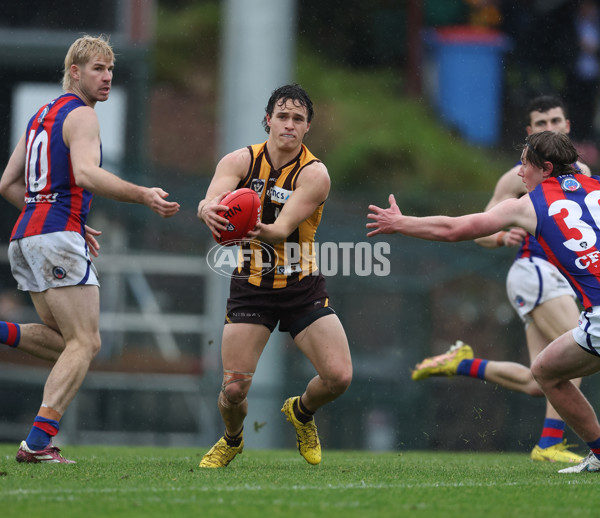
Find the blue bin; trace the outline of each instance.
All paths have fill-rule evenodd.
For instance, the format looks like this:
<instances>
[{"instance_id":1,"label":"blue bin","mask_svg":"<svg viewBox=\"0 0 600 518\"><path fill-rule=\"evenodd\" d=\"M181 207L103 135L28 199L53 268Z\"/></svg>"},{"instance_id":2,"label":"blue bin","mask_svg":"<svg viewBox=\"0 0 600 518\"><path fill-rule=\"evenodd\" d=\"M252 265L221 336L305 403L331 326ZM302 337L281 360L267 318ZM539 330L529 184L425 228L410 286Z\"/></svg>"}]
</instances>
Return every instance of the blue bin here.
<instances>
[{"instance_id":1,"label":"blue bin","mask_svg":"<svg viewBox=\"0 0 600 518\"><path fill-rule=\"evenodd\" d=\"M443 122L459 131L462 136L472 143L491 147L498 142L501 128L502 92L503 77L502 64L502 55L509 47L509 38L496 31L466 27L452 27L435 30L427 34L426 40L431 48L435 72L434 99L435 105Z\"/></svg>"}]
</instances>

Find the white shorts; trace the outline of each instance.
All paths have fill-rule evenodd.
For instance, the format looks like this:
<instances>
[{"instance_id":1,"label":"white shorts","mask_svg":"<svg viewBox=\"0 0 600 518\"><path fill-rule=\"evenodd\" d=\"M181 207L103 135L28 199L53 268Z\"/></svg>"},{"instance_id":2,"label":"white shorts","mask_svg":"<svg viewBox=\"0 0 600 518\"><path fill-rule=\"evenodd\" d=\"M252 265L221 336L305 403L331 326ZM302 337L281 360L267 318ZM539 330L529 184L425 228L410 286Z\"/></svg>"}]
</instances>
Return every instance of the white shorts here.
<instances>
[{"instance_id":1,"label":"white shorts","mask_svg":"<svg viewBox=\"0 0 600 518\"><path fill-rule=\"evenodd\" d=\"M576 298L575 293L568 282L554 265L544 259L534 258L520 258L515 261L509 270L506 281L506 287L509 301L523 322L529 322L528 314L537 306L551 299L566 295Z\"/></svg>"},{"instance_id":2,"label":"white shorts","mask_svg":"<svg viewBox=\"0 0 600 518\"><path fill-rule=\"evenodd\" d=\"M68 231L57 232L27 237L12 241L9 246L8 253L13 276L17 282L19 291L43 292L51 288L79 285L94 285L99 286L97 272L89 257L87 244L83 236L76 232Z\"/></svg>"},{"instance_id":3,"label":"white shorts","mask_svg":"<svg viewBox=\"0 0 600 518\"><path fill-rule=\"evenodd\" d=\"M579 319L578 326L572 331L572 335L578 345L588 352L596 356L600 356L600 306L595 306L588 310L581 312Z\"/></svg>"}]
</instances>

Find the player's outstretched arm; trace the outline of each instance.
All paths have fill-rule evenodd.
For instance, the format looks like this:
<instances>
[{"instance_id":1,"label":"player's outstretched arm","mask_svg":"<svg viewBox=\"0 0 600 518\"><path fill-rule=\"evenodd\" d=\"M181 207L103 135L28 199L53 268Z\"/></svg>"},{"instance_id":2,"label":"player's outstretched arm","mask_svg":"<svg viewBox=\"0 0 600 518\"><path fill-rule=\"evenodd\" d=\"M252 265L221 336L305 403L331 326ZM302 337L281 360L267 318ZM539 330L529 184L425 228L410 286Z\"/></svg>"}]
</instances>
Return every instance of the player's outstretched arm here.
<instances>
[{"instance_id":1,"label":"player's outstretched arm","mask_svg":"<svg viewBox=\"0 0 600 518\"><path fill-rule=\"evenodd\" d=\"M403 216L396 202L394 194L390 194L388 199L390 206L387 210L374 205L369 205L368 209L372 212L367 215L367 219L374 220L365 226L369 229L373 229L368 232L367 237L371 237L380 234L390 234L400 232L400 221Z\"/></svg>"},{"instance_id":2,"label":"player's outstretched arm","mask_svg":"<svg viewBox=\"0 0 600 518\"><path fill-rule=\"evenodd\" d=\"M409 236L428 240L453 242L467 240L482 236L489 235L508 226L520 226L533 233L535 229L536 218L533 206L528 196L518 199L506 200L487 212L466 215L457 217L439 216L416 217L404 216L397 205L394 196L389 196L390 207L386 209L373 205L369 206L370 213L366 216L371 220L366 226L370 230L366 236L370 237L380 234L400 233Z\"/></svg>"},{"instance_id":3,"label":"player's outstretched arm","mask_svg":"<svg viewBox=\"0 0 600 518\"><path fill-rule=\"evenodd\" d=\"M519 198L528 192L522 180L518 175L520 164L512 168L501 176L496 185L492 196L485 208L486 212L503 201L509 199ZM495 248L503 246L519 246L522 240L518 239L520 233L516 232L509 235L505 229L494 234L475 239L475 243L486 248Z\"/></svg>"},{"instance_id":4,"label":"player's outstretched arm","mask_svg":"<svg viewBox=\"0 0 600 518\"><path fill-rule=\"evenodd\" d=\"M63 138L70 151L73 172L77 185L95 194L122 202L137 203L145 205L162 217L169 217L177 213L180 207L177 202L170 202L165 199L169 194L159 187L148 188L125 181L99 166L100 162L100 147L99 126L96 112L88 106L75 109L66 117L63 129Z\"/></svg>"},{"instance_id":5,"label":"player's outstretched arm","mask_svg":"<svg viewBox=\"0 0 600 518\"><path fill-rule=\"evenodd\" d=\"M170 202L165 199L170 195L160 187L147 188L143 187L145 195L143 203L160 216L164 218L168 218L174 215L179 211L180 207L179 203L175 202Z\"/></svg>"}]
</instances>

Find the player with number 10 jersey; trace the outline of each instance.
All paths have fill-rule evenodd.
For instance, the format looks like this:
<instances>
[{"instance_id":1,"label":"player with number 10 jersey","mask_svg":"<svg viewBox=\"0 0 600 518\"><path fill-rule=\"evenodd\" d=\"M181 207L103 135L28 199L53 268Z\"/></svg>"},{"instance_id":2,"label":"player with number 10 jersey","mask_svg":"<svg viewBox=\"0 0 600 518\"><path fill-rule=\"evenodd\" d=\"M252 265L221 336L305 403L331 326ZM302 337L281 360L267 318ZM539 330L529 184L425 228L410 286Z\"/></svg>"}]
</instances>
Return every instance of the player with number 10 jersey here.
<instances>
[{"instance_id":1,"label":"player with number 10 jersey","mask_svg":"<svg viewBox=\"0 0 600 518\"><path fill-rule=\"evenodd\" d=\"M76 184L71 165L70 152L63 139L63 124L67 115L73 110L86 105L79 97L70 92L55 99L40 109L29 121L26 131L26 187L25 204L12 232L11 240L59 231L73 231L85 235L85 225L93 195Z\"/></svg>"}]
</instances>

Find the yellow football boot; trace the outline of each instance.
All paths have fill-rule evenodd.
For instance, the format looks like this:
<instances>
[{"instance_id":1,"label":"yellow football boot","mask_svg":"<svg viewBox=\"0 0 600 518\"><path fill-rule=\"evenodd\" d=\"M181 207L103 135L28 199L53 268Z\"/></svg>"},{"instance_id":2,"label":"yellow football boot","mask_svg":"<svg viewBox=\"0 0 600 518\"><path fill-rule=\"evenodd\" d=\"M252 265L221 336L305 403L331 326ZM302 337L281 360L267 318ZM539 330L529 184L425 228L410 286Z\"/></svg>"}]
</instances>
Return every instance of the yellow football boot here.
<instances>
[{"instance_id":1,"label":"yellow football boot","mask_svg":"<svg viewBox=\"0 0 600 518\"><path fill-rule=\"evenodd\" d=\"M474 355L471 347L458 340L446 353L425 359L415 367L411 374L412 380L416 381L425 379L431 376L454 376L461 361L467 359L473 359Z\"/></svg>"},{"instance_id":2,"label":"yellow football boot","mask_svg":"<svg viewBox=\"0 0 600 518\"><path fill-rule=\"evenodd\" d=\"M536 461L562 462L569 463L579 463L585 458L570 451L568 448L576 445L568 445L565 438L562 442L546 448L540 448L537 444L531 452L531 460Z\"/></svg>"},{"instance_id":3,"label":"yellow football boot","mask_svg":"<svg viewBox=\"0 0 600 518\"><path fill-rule=\"evenodd\" d=\"M224 437L222 437L203 457L199 465L202 468L222 468L227 466L234 458L238 454L242 453L244 445L244 441L242 440L239 446L235 447L228 445Z\"/></svg>"},{"instance_id":4,"label":"yellow football boot","mask_svg":"<svg viewBox=\"0 0 600 518\"><path fill-rule=\"evenodd\" d=\"M295 400L299 400L300 396L289 398L285 401L281 410L285 415L287 420L294 426L296 433L298 450L308 463L315 465L321 463L321 447L314 418L306 424L301 423L294 415L293 406Z\"/></svg>"}]
</instances>

